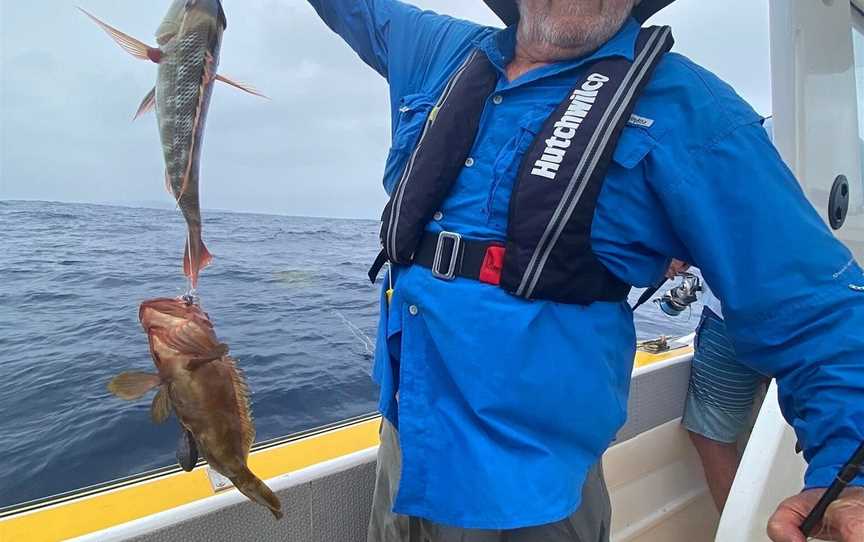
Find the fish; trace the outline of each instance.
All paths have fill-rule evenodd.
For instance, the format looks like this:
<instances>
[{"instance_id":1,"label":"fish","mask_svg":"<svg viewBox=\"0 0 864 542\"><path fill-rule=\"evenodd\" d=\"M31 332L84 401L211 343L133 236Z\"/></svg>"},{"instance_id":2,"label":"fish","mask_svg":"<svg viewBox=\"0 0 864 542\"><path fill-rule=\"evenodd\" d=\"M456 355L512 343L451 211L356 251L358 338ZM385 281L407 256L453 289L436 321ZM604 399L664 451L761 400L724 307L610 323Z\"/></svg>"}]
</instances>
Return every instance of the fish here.
<instances>
[{"instance_id":1,"label":"fish","mask_svg":"<svg viewBox=\"0 0 864 542\"><path fill-rule=\"evenodd\" d=\"M165 422L173 411L180 423L181 431L177 452L178 463L186 471L194 470L199 454L209 463L210 467L229 479L240 492L251 500L266 507L279 520L283 515L279 498L248 468L247 461L255 435L246 381L230 354L228 345L219 341L210 318L192 298L160 298L143 302L139 309L139 320L148 338L151 356L157 373L125 372L108 382L108 391L124 400L137 400L152 390L157 390L151 404L150 415L153 422L159 424Z\"/></svg>"},{"instance_id":2,"label":"fish","mask_svg":"<svg viewBox=\"0 0 864 542\"><path fill-rule=\"evenodd\" d=\"M176 201L187 223L187 236L183 260L183 271L190 283L190 291L196 288L201 270L211 263L213 258L203 241L199 189L199 173L205 123L215 82L220 81L251 94L267 98L257 90L217 73L223 34L227 27L227 19L220 0L174 0L156 32L157 47L152 47L114 28L80 7L78 9L97 24L126 51L136 58L158 64L156 84L146 95L135 114L135 119L155 108L165 163L165 185Z\"/></svg>"}]
</instances>

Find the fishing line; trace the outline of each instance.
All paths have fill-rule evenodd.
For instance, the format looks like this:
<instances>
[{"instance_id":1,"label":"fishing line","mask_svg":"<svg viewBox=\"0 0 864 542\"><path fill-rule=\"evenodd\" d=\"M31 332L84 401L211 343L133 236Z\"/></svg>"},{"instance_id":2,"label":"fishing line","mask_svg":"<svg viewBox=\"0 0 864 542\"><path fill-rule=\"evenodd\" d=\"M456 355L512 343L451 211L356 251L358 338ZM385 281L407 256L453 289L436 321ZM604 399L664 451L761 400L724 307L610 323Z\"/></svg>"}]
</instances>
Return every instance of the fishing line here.
<instances>
[{"instance_id":1,"label":"fishing line","mask_svg":"<svg viewBox=\"0 0 864 542\"><path fill-rule=\"evenodd\" d=\"M339 311L333 309L333 311L343 322L351 332L353 336L359 340L363 345L365 350L364 355L370 357L374 355L374 342L370 339L366 333L347 318Z\"/></svg>"},{"instance_id":2,"label":"fishing line","mask_svg":"<svg viewBox=\"0 0 864 542\"><path fill-rule=\"evenodd\" d=\"M194 273L192 270L191 242L190 236L187 233L186 249L186 253L188 257L188 264L190 272ZM191 276L187 278L187 284L188 288L186 293L184 297L193 297L195 292L193 291L195 290L192 284L192 280Z\"/></svg>"}]
</instances>

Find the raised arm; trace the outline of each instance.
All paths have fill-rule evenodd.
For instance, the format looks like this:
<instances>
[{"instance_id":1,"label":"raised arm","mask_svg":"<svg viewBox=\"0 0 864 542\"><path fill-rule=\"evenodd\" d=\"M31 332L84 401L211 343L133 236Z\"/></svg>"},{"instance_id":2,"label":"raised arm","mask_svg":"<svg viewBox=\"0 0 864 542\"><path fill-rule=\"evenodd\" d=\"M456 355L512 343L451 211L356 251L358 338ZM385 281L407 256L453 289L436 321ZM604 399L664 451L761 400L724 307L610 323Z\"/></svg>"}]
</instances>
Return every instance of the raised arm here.
<instances>
[{"instance_id":1,"label":"raised arm","mask_svg":"<svg viewBox=\"0 0 864 542\"><path fill-rule=\"evenodd\" d=\"M387 78L389 31L391 20L395 17L399 21L411 7L395 0L309 0L309 2L329 28L341 36L363 61L383 76Z\"/></svg>"},{"instance_id":2,"label":"raised arm","mask_svg":"<svg viewBox=\"0 0 864 542\"><path fill-rule=\"evenodd\" d=\"M404 88L404 92L415 91L432 63L449 61L448 57L461 51L484 28L476 24L427 11L397 0L308 0L328 27L341 36L347 43L363 60L391 83Z\"/></svg>"}]
</instances>

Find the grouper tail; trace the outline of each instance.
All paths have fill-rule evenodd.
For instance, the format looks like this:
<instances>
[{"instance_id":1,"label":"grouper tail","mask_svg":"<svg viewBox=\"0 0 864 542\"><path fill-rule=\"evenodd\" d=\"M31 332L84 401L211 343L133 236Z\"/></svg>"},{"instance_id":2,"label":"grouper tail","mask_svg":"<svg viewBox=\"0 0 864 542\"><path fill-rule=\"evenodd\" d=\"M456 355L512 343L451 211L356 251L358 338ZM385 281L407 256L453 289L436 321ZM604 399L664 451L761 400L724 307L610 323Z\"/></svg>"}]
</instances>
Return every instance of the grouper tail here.
<instances>
[{"instance_id":1,"label":"grouper tail","mask_svg":"<svg viewBox=\"0 0 864 542\"><path fill-rule=\"evenodd\" d=\"M243 494L251 500L268 508L277 520L283 518L283 513L281 508L281 504L278 498L268 487L247 468L243 468L245 469L231 479L236 488Z\"/></svg>"},{"instance_id":2,"label":"grouper tail","mask_svg":"<svg viewBox=\"0 0 864 542\"><path fill-rule=\"evenodd\" d=\"M212 262L213 258L206 247L202 239L200 228L196 228L190 227L189 230L185 250L183 264L184 273L191 282L192 288L196 288L200 271Z\"/></svg>"}]
</instances>

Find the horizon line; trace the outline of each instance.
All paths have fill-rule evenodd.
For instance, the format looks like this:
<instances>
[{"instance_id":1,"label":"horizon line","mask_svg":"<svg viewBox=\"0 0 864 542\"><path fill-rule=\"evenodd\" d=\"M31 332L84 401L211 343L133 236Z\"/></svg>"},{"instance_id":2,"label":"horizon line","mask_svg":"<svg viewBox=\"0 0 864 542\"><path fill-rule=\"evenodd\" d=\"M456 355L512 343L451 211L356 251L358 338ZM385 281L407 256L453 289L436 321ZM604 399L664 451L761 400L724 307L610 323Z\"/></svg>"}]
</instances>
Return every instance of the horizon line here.
<instances>
[{"instance_id":1,"label":"horizon line","mask_svg":"<svg viewBox=\"0 0 864 542\"><path fill-rule=\"evenodd\" d=\"M134 202L110 201L97 202L77 200L73 201L65 200L46 200L35 198L31 199L23 198L0 198L0 202L16 203L20 202L35 203L51 203L101 206L159 210L164 211L176 210L167 203L163 204L155 201L151 202L144 201ZM366 221L380 221L376 218L372 218L337 216L309 215L293 214L263 211L237 210L214 207L202 207L202 211L211 211L235 214L273 216L296 218L309 218Z\"/></svg>"}]
</instances>

